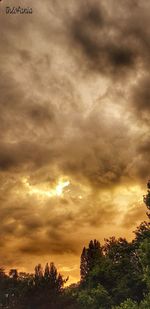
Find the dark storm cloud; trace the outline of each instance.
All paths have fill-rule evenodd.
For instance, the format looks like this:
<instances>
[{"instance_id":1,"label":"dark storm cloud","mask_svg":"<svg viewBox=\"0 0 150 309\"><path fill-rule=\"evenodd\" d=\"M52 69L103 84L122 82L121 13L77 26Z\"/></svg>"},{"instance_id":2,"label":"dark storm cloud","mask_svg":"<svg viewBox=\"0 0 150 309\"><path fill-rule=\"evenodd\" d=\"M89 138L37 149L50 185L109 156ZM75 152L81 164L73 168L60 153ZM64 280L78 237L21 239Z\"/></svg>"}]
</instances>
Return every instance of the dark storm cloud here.
<instances>
[{"instance_id":1,"label":"dark storm cloud","mask_svg":"<svg viewBox=\"0 0 150 309\"><path fill-rule=\"evenodd\" d=\"M75 244L75 239L69 239L71 240L66 239L60 235L52 235L53 237L48 239L47 240L45 236L43 240L41 237L37 243L37 238L34 239L29 241L30 240L27 240L27 244L22 244L24 245L20 246L19 250L21 254L38 255L38 256L51 254L61 255L67 253L79 254L78 243L78 241L77 240Z\"/></svg>"},{"instance_id":2,"label":"dark storm cloud","mask_svg":"<svg viewBox=\"0 0 150 309\"><path fill-rule=\"evenodd\" d=\"M80 123L80 118L78 125L79 133L77 136L73 136L71 140L68 140L64 150L63 148L64 155L64 159L60 162L60 166L63 171L75 176L78 179L87 179L92 187L97 188L105 187L118 184L121 180L122 176L126 173L126 169L129 163L129 159L132 155L133 151L132 139L130 129L125 122L121 121L112 116L109 116L102 107L96 107L85 120ZM130 149L123 147L130 141L131 144Z\"/></svg>"},{"instance_id":3,"label":"dark storm cloud","mask_svg":"<svg viewBox=\"0 0 150 309\"><path fill-rule=\"evenodd\" d=\"M149 123L150 107L150 75L148 74L146 74L146 76L140 78L139 82L138 83L133 89L133 96L131 99L133 102L133 106L136 113L139 119Z\"/></svg>"},{"instance_id":4,"label":"dark storm cloud","mask_svg":"<svg viewBox=\"0 0 150 309\"><path fill-rule=\"evenodd\" d=\"M127 72L129 73L131 69L135 68L134 64L137 62L138 52L136 48L136 43L131 38L132 34L128 33L128 29L127 26L125 19L121 21L121 17L117 22L117 16L111 16L106 8L104 10L104 6L99 5L97 1L94 5L90 3L89 7L85 8L81 6L80 10L79 17L75 17L75 19L72 23L71 28L71 36L75 44L82 49L86 64L90 66L91 70L95 70L103 74L112 75L119 75L119 77ZM126 13L128 13L127 6L126 8ZM132 22L129 18L129 23ZM129 28L131 24L128 24Z\"/></svg>"},{"instance_id":5,"label":"dark storm cloud","mask_svg":"<svg viewBox=\"0 0 150 309\"><path fill-rule=\"evenodd\" d=\"M21 166L23 168L26 164L31 167L37 166L38 167L47 163L51 158L51 162L53 160L52 157L55 156L53 152L53 150L51 150L46 147L43 144L39 145L33 142L31 143L28 141L22 141L19 143L1 143L0 156L0 170L7 170L11 169L15 170L15 168L17 168Z\"/></svg>"},{"instance_id":6,"label":"dark storm cloud","mask_svg":"<svg viewBox=\"0 0 150 309\"><path fill-rule=\"evenodd\" d=\"M148 180L150 173L150 167L149 163L150 151L150 136L148 132L147 136L145 133L145 136L142 141L138 148L138 156L139 160L138 160L136 169L137 173L138 176L143 180L147 178Z\"/></svg>"},{"instance_id":7,"label":"dark storm cloud","mask_svg":"<svg viewBox=\"0 0 150 309\"><path fill-rule=\"evenodd\" d=\"M149 23L150 15L149 4L144 1L125 1L114 1L113 3L109 1L94 2L88 1L86 5L82 4L78 12L78 16L75 16L71 23L70 38L75 50L74 54L79 56L77 58L81 63L83 70L86 68L86 75L87 73L87 69L90 70L88 74L92 74L92 72L96 72L102 75L105 75L111 79L116 80L121 84L124 83L124 78L132 76L132 80L136 79L140 71L142 76L138 78L137 85L131 89L132 96L130 98L128 92L127 96L127 100L130 100L129 109L133 107L133 111L140 120L145 121L149 121L150 91L150 78L149 74L150 66L150 38Z\"/></svg>"},{"instance_id":8,"label":"dark storm cloud","mask_svg":"<svg viewBox=\"0 0 150 309\"><path fill-rule=\"evenodd\" d=\"M149 26L150 11L148 10L149 6L147 2L137 1L132 2L115 1L112 3L109 1L94 2L88 1L79 6L78 14L70 21L70 37L71 43L75 49L73 52L77 61L79 61L81 70L85 71L89 76L95 72L108 77L112 81L117 81L113 86L117 88L119 84L126 88L124 98L128 105L128 110L125 110L124 117L122 115L122 122L128 112L133 116L135 123L140 120L149 129L149 113L150 101L149 103L150 84L149 72L150 66L150 48L149 39L150 35ZM90 179L92 184L99 184L113 182L119 182L122 175L126 175L130 165L129 158L134 161L133 157L140 157L137 142L130 140L130 134L127 129L132 124L126 123L126 128L121 125L119 129L122 139L117 136L111 136L111 131L105 133L105 125L101 130L101 126L94 121L90 122L95 125L95 130L105 137L105 143L100 139L97 146L97 139L100 136L93 136L93 144L89 142L88 145L92 145L92 151L96 150L93 156L87 151L86 157L82 159L78 165L76 162L67 162L66 167L74 171L79 168L88 179ZM147 161L147 156L143 153L139 167L137 165L137 174L144 179L149 175L147 162L144 169L144 161ZM128 77L129 79L136 80L136 86L133 85L129 86L128 81L124 81L124 77ZM130 143L130 148L127 156L123 156L126 150L124 146ZM118 140L117 151L119 149L119 157L115 152L115 140ZM89 121L86 129L95 132ZM97 167L95 171L92 156L96 162ZM116 134L118 131L117 126L112 129ZM143 143L142 134L138 142ZM117 161L113 162L113 157L117 157ZM111 140L114 142L111 151ZM107 159L107 149L109 149L109 155ZM132 142L134 146L135 151L133 153ZM109 120L106 120L107 123L106 128L108 127ZM90 172L90 161L92 167ZM101 153L105 154L104 159ZM122 104L120 96L120 104Z\"/></svg>"}]
</instances>

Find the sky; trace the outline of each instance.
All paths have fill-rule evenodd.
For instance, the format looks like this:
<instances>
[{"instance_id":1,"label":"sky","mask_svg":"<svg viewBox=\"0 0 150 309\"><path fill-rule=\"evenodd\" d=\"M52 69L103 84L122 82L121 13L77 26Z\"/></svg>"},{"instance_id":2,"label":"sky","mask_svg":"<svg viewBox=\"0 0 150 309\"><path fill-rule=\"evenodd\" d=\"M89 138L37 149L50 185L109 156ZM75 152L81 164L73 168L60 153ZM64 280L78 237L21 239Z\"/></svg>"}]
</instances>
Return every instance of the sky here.
<instances>
[{"instance_id":1,"label":"sky","mask_svg":"<svg viewBox=\"0 0 150 309\"><path fill-rule=\"evenodd\" d=\"M146 217L146 208L143 202L143 196L146 192L146 184L150 174L150 113L150 2L146 0L53 0L37 1L27 0L21 1L3 0L0 4L0 221L0 264L7 269L16 267L20 270L32 272L36 264L54 261L59 271L70 278L70 283L79 280L79 270L80 256L83 246L87 246L90 240L96 238L103 244L104 239L112 236L125 237L130 241L134 236L133 231ZM32 7L33 14L5 14L6 6Z\"/></svg>"}]
</instances>

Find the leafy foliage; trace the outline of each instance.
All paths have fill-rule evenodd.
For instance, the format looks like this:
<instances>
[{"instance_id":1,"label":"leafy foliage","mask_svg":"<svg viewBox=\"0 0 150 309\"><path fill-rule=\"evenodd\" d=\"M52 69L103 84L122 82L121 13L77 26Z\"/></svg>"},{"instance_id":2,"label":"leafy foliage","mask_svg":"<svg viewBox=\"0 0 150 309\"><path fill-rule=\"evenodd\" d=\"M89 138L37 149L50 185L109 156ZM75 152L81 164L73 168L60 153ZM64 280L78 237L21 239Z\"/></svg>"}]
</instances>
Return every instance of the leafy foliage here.
<instances>
[{"instance_id":1,"label":"leafy foliage","mask_svg":"<svg viewBox=\"0 0 150 309\"><path fill-rule=\"evenodd\" d=\"M118 306L113 309L138 309L139 308L138 304L130 299L127 299L126 301L119 306Z\"/></svg>"},{"instance_id":2,"label":"leafy foliage","mask_svg":"<svg viewBox=\"0 0 150 309\"><path fill-rule=\"evenodd\" d=\"M96 288L90 289L84 289L79 292L77 296L77 301L81 307L81 308L90 309L90 308L97 309L102 308L100 309L107 308L111 308L111 299L108 292L105 289L102 285L98 284Z\"/></svg>"}]
</instances>

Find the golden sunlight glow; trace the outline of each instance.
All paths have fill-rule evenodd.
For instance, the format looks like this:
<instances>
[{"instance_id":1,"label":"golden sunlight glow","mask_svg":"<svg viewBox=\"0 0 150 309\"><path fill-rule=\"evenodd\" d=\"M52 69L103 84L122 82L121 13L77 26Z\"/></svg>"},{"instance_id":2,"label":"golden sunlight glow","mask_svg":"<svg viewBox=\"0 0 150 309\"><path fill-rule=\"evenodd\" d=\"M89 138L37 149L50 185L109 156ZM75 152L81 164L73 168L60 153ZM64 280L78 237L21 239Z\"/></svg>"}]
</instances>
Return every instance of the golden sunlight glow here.
<instances>
[{"instance_id":1,"label":"golden sunlight glow","mask_svg":"<svg viewBox=\"0 0 150 309\"><path fill-rule=\"evenodd\" d=\"M61 196L63 193L63 189L68 186L69 186L70 182L68 181L66 181L62 182L64 181L59 181L59 182L55 189L56 193L57 196Z\"/></svg>"},{"instance_id":2,"label":"golden sunlight glow","mask_svg":"<svg viewBox=\"0 0 150 309\"><path fill-rule=\"evenodd\" d=\"M37 186L30 184L27 178L24 178L22 181L23 184L26 189L28 194L32 195L36 195L44 198L47 197L53 197L57 196L59 197L63 195L64 188L69 186L71 181L65 180L62 178L60 179L55 187L50 189L48 186Z\"/></svg>"},{"instance_id":3,"label":"golden sunlight glow","mask_svg":"<svg viewBox=\"0 0 150 309\"><path fill-rule=\"evenodd\" d=\"M144 192L139 185L135 185L137 186L126 186L128 187L120 186L118 187L115 192L115 201L117 205L119 205L120 208L122 211L124 206L125 208L132 203L142 203L143 201L143 196Z\"/></svg>"}]
</instances>

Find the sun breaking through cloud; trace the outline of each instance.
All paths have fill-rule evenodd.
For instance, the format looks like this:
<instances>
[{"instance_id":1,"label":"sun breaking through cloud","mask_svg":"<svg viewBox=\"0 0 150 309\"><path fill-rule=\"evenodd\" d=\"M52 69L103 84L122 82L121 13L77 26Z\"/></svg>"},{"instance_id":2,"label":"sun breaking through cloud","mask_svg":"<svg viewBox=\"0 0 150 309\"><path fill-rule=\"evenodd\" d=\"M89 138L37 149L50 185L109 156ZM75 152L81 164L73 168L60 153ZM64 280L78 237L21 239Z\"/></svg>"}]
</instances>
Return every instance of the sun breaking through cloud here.
<instances>
[{"instance_id":1,"label":"sun breaking through cloud","mask_svg":"<svg viewBox=\"0 0 150 309\"><path fill-rule=\"evenodd\" d=\"M63 178L60 179L54 188L48 188L48 185L46 189L45 186L41 187L40 187L33 185L30 184L27 178L23 178L22 183L23 181L24 186L27 191L27 194L32 195L36 195L37 197L41 197L45 198L48 197L53 197L57 196L59 197L63 195L63 190L67 187L68 187L70 183L69 180L63 180Z\"/></svg>"}]
</instances>

